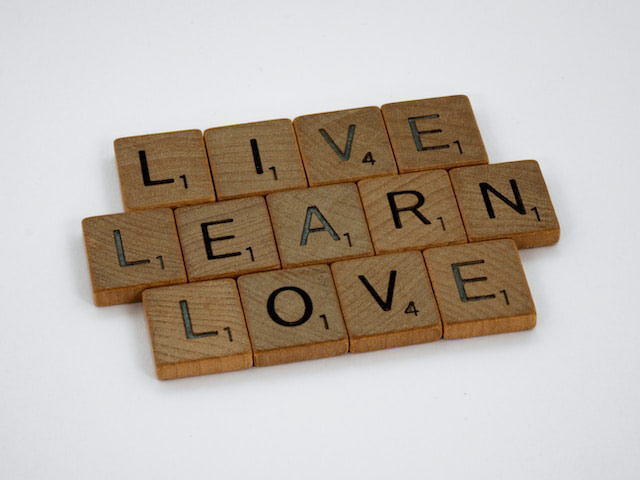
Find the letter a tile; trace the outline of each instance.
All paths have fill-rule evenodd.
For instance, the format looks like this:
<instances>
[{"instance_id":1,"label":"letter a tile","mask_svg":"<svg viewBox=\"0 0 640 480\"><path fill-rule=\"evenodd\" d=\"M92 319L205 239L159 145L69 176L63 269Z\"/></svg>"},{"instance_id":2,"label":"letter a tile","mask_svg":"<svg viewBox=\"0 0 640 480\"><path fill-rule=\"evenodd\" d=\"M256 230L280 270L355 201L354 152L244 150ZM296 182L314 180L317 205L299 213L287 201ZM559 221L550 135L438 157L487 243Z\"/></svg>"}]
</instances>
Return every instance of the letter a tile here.
<instances>
[{"instance_id":1,"label":"letter a tile","mask_svg":"<svg viewBox=\"0 0 640 480\"><path fill-rule=\"evenodd\" d=\"M470 241L477 241L501 238L512 238L519 248L526 248L550 245L559 241L560 227L545 182L537 162L533 160L527 160L456 169L450 172L452 182L466 230Z\"/></svg>"},{"instance_id":2,"label":"letter a tile","mask_svg":"<svg viewBox=\"0 0 640 480\"><path fill-rule=\"evenodd\" d=\"M350 341L350 352L362 352L432 341L442 338L442 328L438 309L422 256L420 252L406 252L394 254L336 262L331 267Z\"/></svg>"},{"instance_id":3,"label":"letter a tile","mask_svg":"<svg viewBox=\"0 0 640 480\"><path fill-rule=\"evenodd\" d=\"M536 312L516 246L512 240L506 239L429 249L424 252L426 263L442 318L444 330L444 338L452 339L525 330L533 328L536 322Z\"/></svg>"},{"instance_id":4,"label":"letter a tile","mask_svg":"<svg viewBox=\"0 0 640 480\"><path fill-rule=\"evenodd\" d=\"M157 286L186 283L187 279L185 271L172 209L154 209L150 210L85 218L82 222L85 243L93 289L94 303L99 306L136 302L140 301L143 290Z\"/></svg>"},{"instance_id":5,"label":"letter a tile","mask_svg":"<svg viewBox=\"0 0 640 480\"><path fill-rule=\"evenodd\" d=\"M453 167L483 164L488 163L488 157L468 98L463 95L444 97L387 104L381 107L400 173L434 169L448 169Z\"/></svg>"},{"instance_id":6,"label":"letter a tile","mask_svg":"<svg viewBox=\"0 0 640 480\"><path fill-rule=\"evenodd\" d=\"M214 190L201 130L188 130L184 131L120 138L115 140L114 145L124 206L126 211L160 207L175 207L215 201Z\"/></svg>"},{"instance_id":7,"label":"letter a tile","mask_svg":"<svg viewBox=\"0 0 640 480\"><path fill-rule=\"evenodd\" d=\"M254 363L257 367L339 355L348 352L348 339L329 266L319 265L242 276L237 280L254 354Z\"/></svg>"},{"instance_id":8,"label":"letter a tile","mask_svg":"<svg viewBox=\"0 0 640 480\"><path fill-rule=\"evenodd\" d=\"M241 305L235 281L231 279L219 280L145 290L143 294L144 307L151 340L157 375L161 379L170 379L250 368L252 364L252 352Z\"/></svg>"},{"instance_id":9,"label":"letter a tile","mask_svg":"<svg viewBox=\"0 0 640 480\"><path fill-rule=\"evenodd\" d=\"M253 272L279 268L280 264L266 203L263 197L250 197L245 198L180 208L175 211L176 221L188 276L190 282L233 276Z\"/></svg>"},{"instance_id":10,"label":"letter a tile","mask_svg":"<svg viewBox=\"0 0 640 480\"><path fill-rule=\"evenodd\" d=\"M374 254L359 195L355 184L347 183L269 194L267 200L280 256L283 267L325 263L338 259L354 258Z\"/></svg>"},{"instance_id":11,"label":"letter a tile","mask_svg":"<svg viewBox=\"0 0 640 480\"><path fill-rule=\"evenodd\" d=\"M367 107L355 109L309 115L294 119L294 126L306 172L311 186L350 181L372 177L395 174L397 169L382 116L379 107Z\"/></svg>"}]
</instances>

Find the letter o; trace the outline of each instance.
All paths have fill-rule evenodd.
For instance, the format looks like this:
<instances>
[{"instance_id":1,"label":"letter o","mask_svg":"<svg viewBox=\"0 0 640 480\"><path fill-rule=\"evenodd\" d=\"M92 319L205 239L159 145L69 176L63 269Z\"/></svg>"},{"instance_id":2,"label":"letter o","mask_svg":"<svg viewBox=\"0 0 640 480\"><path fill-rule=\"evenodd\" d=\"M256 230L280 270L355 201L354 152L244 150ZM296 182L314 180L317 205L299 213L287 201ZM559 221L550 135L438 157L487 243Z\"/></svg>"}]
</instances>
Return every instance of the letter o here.
<instances>
[{"instance_id":1,"label":"letter o","mask_svg":"<svg viewBox=\"0 0 640 480\"><path fill-rule=\"evenodd\" d=\"M267 303L267 310L269 315L274 322L282 326L293 327L301 325L308 321L312 314L313 310L313 305L310 296L301 288L293 286L286 286L277 289L270 294ZM297 293L303 299L305 307L305 311L300 319L294 322L290 322L283 319L275 312L275 299L280 293L288 290Z\"/></svg>"}]
</instances>

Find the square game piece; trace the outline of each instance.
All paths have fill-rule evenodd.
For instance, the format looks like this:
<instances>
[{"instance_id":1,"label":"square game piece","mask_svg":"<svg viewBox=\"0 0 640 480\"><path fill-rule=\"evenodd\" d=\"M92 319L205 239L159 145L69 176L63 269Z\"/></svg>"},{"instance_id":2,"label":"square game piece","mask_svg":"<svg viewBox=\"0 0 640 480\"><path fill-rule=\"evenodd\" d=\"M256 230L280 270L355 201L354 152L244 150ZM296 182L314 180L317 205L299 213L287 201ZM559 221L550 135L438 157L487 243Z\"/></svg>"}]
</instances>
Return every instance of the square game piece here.
<instances>
[{"instance_id":1,"label":"square game piece","mask_svg":"<svg viewBox=\"0 0 640 480\"><path fill-rule=\"evenodd\" d=\"M146 290L143 294L144 307L151 340L157 376L164 380L213 373L217 373L248 368L253 364L251 346L235 281L231 279L218 280Z\"/></svg>"},{"instance_id":2,"label":"square game piece","mask_svg":"<svg viewBox=\"0 0 640 480\"><path fill-rule=\"evenodd\" d=\"M329 262L338 259L359 257L374 254L359 195L355 184L347 183L269 194L267 200L280 256L283 267L287 267Z\"/></svg>"},{"instance_id":3,"label":"square game piece","mask_svg":"<svg viewBox=\"0 0 640 480\"><path fill-rule=\"evenodd\" d=\"M257 367L339 355L348 352L348 339L330 270L327 264L241 276L238 280L238 284L254 354L254 363Z\"/></svg>"},{"instance_id":4,"label":"square game piece","mask_svg":"<svg viewBox=\"0 0 640 480\"><path fill-rule=\"evenodd\" d=\"M476 241L503 238L512 238L519 248L526 248L550 245L557 242L560 236L560 227L543 177L537 162L533 160L527 160L456 169L450 172L452 182L469 240Z\"/></svg>"},{"instance_id":5,"label":"square game piece","mask_svg":"<svg viewBox=\"0 0 640 480\"><path fill-rule=\"evenodd\" d=\"M136 302L140 301L143 290L152 287L185 283L187 280L172 209L155 209L150 210L85 218L82 222L83 231L93 291L94 303L99 306Z\"/></svg>"},{"instance_id":6,"label":"square game piece","mask_svg":"<svg viewBox=\"0 0 640 480\"><path fill-rule=\"evenodd\" d=\"M269 216L264 197L249 197L245 198L180 208L175 211L176 221L182 247L187 274L190 282L230 276L236 276L240 274L279 268L280 264Z\"/></svg>"},{"instance_id":7,"label":"square game piece","mask_svg":"<svg viewBox=\"0 0 640 480\"><path fill-rule=\"evenodd\" d=\"M120 180L122 196L125 210L129 211L159 207L175 207L215 201L214 190L201 130L188 130L175 132L119 138L113 142Z\"/></svg>"},{"instance_id":8,"label":"square game piece","mask_svg":"<svg viewBox=\"0 0 640 480\"><path fill-rule=\"evenodd\" d=\"M461 95L387 104L381 107L399 170L401 173L434 169L447 169L459 166L475 165L488 163L488 158L468 97Z\"/></svg>"},{"instance_id":9,"label":"square game piece","mask_svg":"<svg viewBox=\"0 0 640 480\"><path fill-rule=\"evenodd\" d=\"M379 107L366 107L355 109L301 116L297 118L293 122L308 179L311 186L350 181L366 178L398 173L382 116Z\"/></svg>"},{"instance_id":10,"label":"square game piece","mask_svg":"<svg viewBox=\"0 0 640 480\"><path fill-rule=\"evenodd\" d=\"M536 312L516 246L512 240L507 239L429 249L424 252L426 263L442 318L444 330L444 338L453 339L524 330L534 328L536 321Z\"/></svg>"},{"instance_id":11,"label":"square game piece","mask_svg":"<svg viewBox=\"0 0 640 480\"><path fill-rule=\"evenodd\" d=\"M360 181L358 185L376 254L454 244L465 243L467 239L449 177L445 170L412 173Z\"/></svg>"},{"instance_id":12,"label":"square game piece","mask_svg":"<svg viewBox=\"0 0 640 480\"><path fill-rule=\"evenodd\" d=\"M394 254L336 262L331 267L349 337L351 352L362 352L433 341L442 338L442 328L440 316L421 253L417 252L405 252Z\"/></svg>"},{"instance_id":13,"label":"square game piece","mask_svg":"<svg viewBox=\"0 0 640 480\"><path fill-rule=\"evenodd\" d=\"M307 183L292 123L289 119L281 119L207 129L204 135L218 200L255 195L263 195L270 192L306 187Z\"/></svg>"}]
</instances>

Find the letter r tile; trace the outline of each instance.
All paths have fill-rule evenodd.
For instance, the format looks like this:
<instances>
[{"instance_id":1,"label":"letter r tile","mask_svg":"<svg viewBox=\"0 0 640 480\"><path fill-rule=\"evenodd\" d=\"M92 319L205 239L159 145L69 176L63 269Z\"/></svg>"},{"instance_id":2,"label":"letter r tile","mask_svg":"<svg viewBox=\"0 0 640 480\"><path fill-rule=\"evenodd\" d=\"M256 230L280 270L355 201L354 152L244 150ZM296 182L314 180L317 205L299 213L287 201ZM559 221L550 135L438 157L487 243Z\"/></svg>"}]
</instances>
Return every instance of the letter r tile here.
<instances>
[{"instance_id":1,"label":"letter r tile","mask_svg":"<svg viewBox=\"0 0 640 480\"><path fill-rule=\"evenodd\" d=\"M175 209L176 221L184 256L187 273L190 282L240 275L240 274L279 268L280 264L265 200L261 197L249 197L244 198Z\"/></svg>"},{"instance_id":2,"label":"letter r tile","mask_svg":"<svg viewBox=\"0 0 640 480\"><path fill-rule=\"evenodd\" d=\"M447 169L459 166L475 165L488 163L488 157L468 98L463 95L452 96L386 104L381 107L400 173L434 169Z\"/></svg>"},{"instance_id":3,"label":"letter r tile","mask_svg":"<svg viewBox=\"0 0 640 480\"><path fill-rule=\"evenodd\" d=\"M280 256L283 267L307 265L318 263L327 263L334 260L372 255L373 250L357 187L352 183L344 183L269 194L267 200Z\"/></svg>"},{"instance_id":4,"label":"letter r tile","mask_svg":"<svg viewBox=\"0 0 640 480\"><path fill-rule=\"evenodd\" d=\"M387 177L363 180L358 185L376 253L385 253L453 244L465 243L467 239L448 174L443 169L434 171L419 172Z\"/></svg>"},{"instance_id":5,"label":"letter r tile","mask_svg":"<svg viewBox=\"0 0 640 480\"><path fill-rule=\"evenodd\" d=\"M257 367L339 355L348 352L348 338L330 270L327 264L240 276L238 284L254 354L254 363Z\"/></svg>"},{"instance_id":6,"label":"letter r tile","mask_svg":"<svg viewBox=\"0 0 640 480\"><path fill-rule=\"evenodd\" d=\"M516 246L512 240L506 239L428 249L424 253L427 267L441 315L444 329L444 338L461 338L531 329L536 324L536 311Z\"/></svg>"},{"instance_id":7,"label":"letter r tile","mask_svg":"<svg viewBox=\"0 0 640 480\"><path fill-rule=\"evenodd\" d=\"M215 201L214 190L201 130L188 130L175 132L119 138L114 141L114 146L125 210L136 210L160 207L177 207Z\"/></svg>"}]
</instances>

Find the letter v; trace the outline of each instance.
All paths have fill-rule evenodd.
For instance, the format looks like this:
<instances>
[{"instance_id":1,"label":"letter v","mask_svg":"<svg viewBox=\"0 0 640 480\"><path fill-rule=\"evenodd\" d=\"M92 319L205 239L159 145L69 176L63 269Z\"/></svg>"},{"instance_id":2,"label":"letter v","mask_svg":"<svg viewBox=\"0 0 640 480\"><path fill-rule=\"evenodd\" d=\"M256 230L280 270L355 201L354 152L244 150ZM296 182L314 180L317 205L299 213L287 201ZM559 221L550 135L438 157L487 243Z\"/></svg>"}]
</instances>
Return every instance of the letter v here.
<instances>
[{"instance_id":1,"label":"letter v","mask_svg":"<svg viewBox=\"0 0 640 480\"><path fill-rule=\"evenodd\" d=\"M349 126L347 138L345 147L344 152L339 148L334 141L326 131L325 129L319 129L319 131L325 140L331 147L341 160L345 161L349 160L356 126L354 123Z\"/></svg>"},{"instance_id":2,"label":"letter v","mask_svg":"<svg viewBox=\"0 0 640 480\"><path fill-rule=\"evenodd\" d=\"M364 275L359 275L358 277L375 300L383 311L387 311L391 310L392 303L397 272L396 270L392 270L390 273L386 300L383 301L377 292L369 282Z\"/></svg>"}]
</instances>

